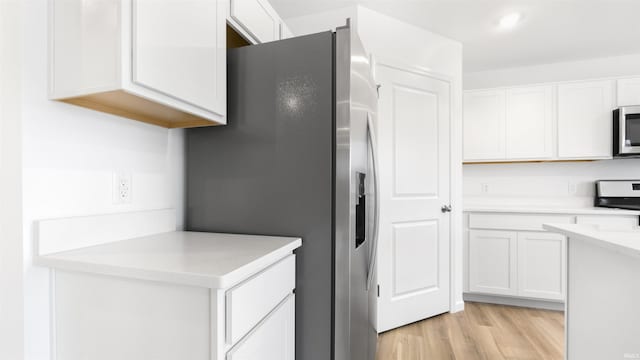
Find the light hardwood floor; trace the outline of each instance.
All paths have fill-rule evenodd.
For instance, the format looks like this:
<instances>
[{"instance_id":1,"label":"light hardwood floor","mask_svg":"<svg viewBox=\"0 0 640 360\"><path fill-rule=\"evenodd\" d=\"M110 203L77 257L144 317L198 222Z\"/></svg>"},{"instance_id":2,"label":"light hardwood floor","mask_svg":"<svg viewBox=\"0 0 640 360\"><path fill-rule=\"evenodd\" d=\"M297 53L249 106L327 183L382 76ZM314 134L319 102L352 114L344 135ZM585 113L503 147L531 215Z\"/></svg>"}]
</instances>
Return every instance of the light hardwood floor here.
<instances>
[{"instance_id":1,"label":"light hardwood floor","mask_svg":"<svg viewBox=\"0 0 640 360\"><path fill-rule=\"evenodd\" d=\"M464 311L454 314L444 314L384 333L379 337L377 360L443 360L447 359L466 360L508 360L512 359L541 360L562 360L564 343L564 316L562 312L467 302Z\"/></svg>"}]
</instances>

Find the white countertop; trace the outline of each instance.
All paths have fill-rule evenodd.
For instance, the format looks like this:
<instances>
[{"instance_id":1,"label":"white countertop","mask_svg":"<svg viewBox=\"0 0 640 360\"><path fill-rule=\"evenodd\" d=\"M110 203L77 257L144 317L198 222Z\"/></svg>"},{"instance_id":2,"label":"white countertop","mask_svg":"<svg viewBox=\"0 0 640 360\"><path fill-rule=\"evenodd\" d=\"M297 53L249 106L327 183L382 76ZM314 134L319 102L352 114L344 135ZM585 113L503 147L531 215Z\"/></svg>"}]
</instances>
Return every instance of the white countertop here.
<instances>
[{"instance_id":1,"label":"white countertop","mask_svg":"<svg viewBox=\"0 0 640 360\"><path fill-rule=\"evenodd\" d=\"M596 245L604 247L617 252L640 258L640 228L630 229L620 229L602 228L596 225L581 224L544 224L543 228L547 230L566 235L570 240L581 240L588 241Z\"/></svg>"},{"instance_id":2,"label":"white countertop","mask_svg":"<svg viewBox=\"0 0 640 360\"><path fill-rule=\"evenodd\" d=\"M592 215L613 215L622 216L626 215L635 216L640 216L640 211L634 210L630 210L594 207L584 208L560 208L556 207L522 206L509 206L492 205L484 206L473 205L464 207L464 212L481 212L504 213L536 213L559 214Z\"/></svg>"},{"instance_id":3,"label":"white countertop","mask_svg":"<svg viewBox=\"0 0 640 360\"><path fill-rule=\"evenodd\" d=\"M290 254L293 250L301 246L303 240L299 238L192 232L169 232L51 254L37 257L36 262L41 265L59 269L174 283L211 288L228 288L247 278Z\"/></svg>"}]
</instances>

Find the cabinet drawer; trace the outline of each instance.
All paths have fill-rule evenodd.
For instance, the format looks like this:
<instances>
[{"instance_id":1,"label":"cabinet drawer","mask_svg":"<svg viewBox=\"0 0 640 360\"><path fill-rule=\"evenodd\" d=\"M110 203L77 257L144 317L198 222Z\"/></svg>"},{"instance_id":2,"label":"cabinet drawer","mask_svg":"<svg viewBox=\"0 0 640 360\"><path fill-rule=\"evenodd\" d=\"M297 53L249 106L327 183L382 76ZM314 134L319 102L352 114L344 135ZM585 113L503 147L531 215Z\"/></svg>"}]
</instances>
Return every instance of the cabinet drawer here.
<instances>
[{"instance_id":1,"label":"cabinet drawer","mask_svg":"<svg viewBox=\"0 0 640 360\"><path fill-rule=\"evenodd\" d=\"M250 360L254 359L271 360L293 360L295 356L294 354L295 344L295 295L291 294L282 302L253 330L240 342L229 351L226 356L226 360Z\"/></svg>"},{"instance_id":2,"label":"cabinet drawer","mask_svg":"<svg viewBox=\"0 0 640 360\"><path fill-rule=\"evenodd\" d=\"M227 291L226 296L226 341L230 344L234 344L252 329L284 299L295 289L295 255L291 255L246 281Z\"/></svg>"},{"instance_id":3,"label":"cabinet drawer","mask_svg":"<svg viewBox=\"0 0 640 360\"><path fill-rule=\"evenodd\" d=\"M279 23L271 12L269 6L266 1L256 0L231 0L230 9L230 14L233 19L259 43L267 42L276 40L276 36L279 29Z\"/></svg>"},{"instance_id":4,"label":"cabinet drawer","mask_svg":"<svg viewBox=\"0 0 640 360\"><path fill-rule=\"evenodd\" d=\"M602 228L608 228L620 230L621 229L630 229L638 227L639 223L639 219L638 216L628 216L624 215L620 216L616 215L578 215L576 224L587 224L600 226Z\"/></svg>"},{"instance_id":5,"label":"cabinet drawer","mask_svg":"<svg viewBox=\"0 0 640 360\"><path fill-rule=\"evenodd\" d=\"M548 223L568 224L575 223L575 217L570 215L540 214L502 214L493 213L489 214L479 213L473 213L469 215L469 228L476 229L516 230L533 231L544 231L542 225Z\"/></svg>"}]
</instances>

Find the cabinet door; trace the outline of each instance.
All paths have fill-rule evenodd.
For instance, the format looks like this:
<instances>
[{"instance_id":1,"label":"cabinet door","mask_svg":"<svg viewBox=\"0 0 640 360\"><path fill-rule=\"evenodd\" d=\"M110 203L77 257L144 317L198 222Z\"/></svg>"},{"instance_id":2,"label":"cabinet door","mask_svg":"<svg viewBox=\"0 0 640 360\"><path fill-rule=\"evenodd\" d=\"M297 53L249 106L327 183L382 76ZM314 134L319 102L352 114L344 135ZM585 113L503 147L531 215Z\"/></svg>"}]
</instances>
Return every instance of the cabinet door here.
<instances>
[{"instance_id":1,"label":"cabinet door","mask_svg":"<svg viewBox=\"0 0 640 360\"><path fill-rule=\"evenodd\" d=\"M554 117L553 108L553 86L537 86L532 87L508 89L506 93L506 157L513 160L522 159L548 159L553 157Z\"/></svg>"},{"instance_id":2,"label":"cabinet door","mask_svg":"<svg viewBox=\"0 0 640 360\"><path fill-rule=\"evenodd\" d=\"M279 36L280 21L268 2L263 0L230 0L230 14L231 18L259 43L267 42L277 40Z\"/></svg>"},{"instance_id":3,"label":"cabinet door","mask_svg":"<svg viewBox=\"0 0 640 360\"><path fill-rule=\"evenodd\" d=\"M640 78L631 78L629 79L621 79L617 81L617 106L631 106L640 105Z\"/></svg>"},{"instance_id":4,"label":"cabinet door","mask_svg":"<svg viewBox=\"0 0 640 360\"><path fill-rule=\"evenodd\" d=\"M566 238L562 235L545 232L535 232L527 233L518 233L518 296L551 300L564 300L566 285Z\"/></svg>"},{"instance_id":5,"label":"cabinet door","mask_svg":"<svg viewBox=\"0 0 640 360\"><path fill-rule=\"evenodd\" d=\"M183 1L161 0L132 0L132 31L133 35L132 54L132 68L131 81L139 87L184 103L221 115L226 114L226 59L225 8L223 0L189 0Z\"/></svg>"},{"instance_id":6,"label":"cabinet door","mask_svg":"<svg viewBox=\"0 0 640 360\"><path fill-rule=\"evenodd\" d=\"M227 353L226 360L253 360L257 359L266 360L294 360L295 340L295 295L291 294L242 340Z\"/></svg>"},{"instance_id":7,"label":"cabinet door","mask_svg":"<svg viewBox=\"0 0 640 360\"><path fill-rule=\"evenodd\" d=\"M589 159L612 158L612 111L614 107L613 96L613 81L594 81L558 85L558 142L559 158L564 159Z\"/></svg>"},{"instance_id":8,"label":"cabinet door","mask_svg":"<svg viewBox=\"0 0 640 360\"><path fill-rule=\"evenodd\" d=\"M505 90L484 90L476 91L466 92L464 96L464 161L474 161L495 160L504 159L506 155L505 148Z\"/></svg>"},{"instance_id":9,"label":"cabinet door","mask_svg":"<svg viewBox=\"0 0 640 360\"><path fill-rule=\"evenodd\" d=\"M471 230L469 233L469 247L468 251L469 261L469 290L472 292L478 292L490 294L507 295L517 295L516 278L517 271L516 267L517 255L517 232L499 231Z\"/></svg>"}]
</instances>

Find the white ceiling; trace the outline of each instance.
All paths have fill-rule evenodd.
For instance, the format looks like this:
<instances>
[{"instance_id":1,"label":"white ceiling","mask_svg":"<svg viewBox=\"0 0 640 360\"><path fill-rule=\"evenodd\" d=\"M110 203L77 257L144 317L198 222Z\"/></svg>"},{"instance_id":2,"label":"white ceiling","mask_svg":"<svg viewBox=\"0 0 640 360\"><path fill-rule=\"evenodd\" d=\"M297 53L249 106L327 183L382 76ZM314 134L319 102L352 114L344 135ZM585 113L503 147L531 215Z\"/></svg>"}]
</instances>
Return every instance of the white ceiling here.
<instances>
[{"instance_id":1,"label":"white ceiling","mask_svg":"<svg viewBox=\"0 0 640 360\"><path fill-rule=\"evenodd\" d=\"M269 0L284 19L352 5L357 3L462 42L464 46L464 68L465 72L611 56L640 53L640 0L434 0ZM500 31L497 26L500 17L514 11L522 12L522 22L512 31Z\"/></svg>"}]
</instances>

